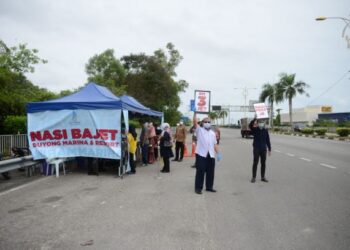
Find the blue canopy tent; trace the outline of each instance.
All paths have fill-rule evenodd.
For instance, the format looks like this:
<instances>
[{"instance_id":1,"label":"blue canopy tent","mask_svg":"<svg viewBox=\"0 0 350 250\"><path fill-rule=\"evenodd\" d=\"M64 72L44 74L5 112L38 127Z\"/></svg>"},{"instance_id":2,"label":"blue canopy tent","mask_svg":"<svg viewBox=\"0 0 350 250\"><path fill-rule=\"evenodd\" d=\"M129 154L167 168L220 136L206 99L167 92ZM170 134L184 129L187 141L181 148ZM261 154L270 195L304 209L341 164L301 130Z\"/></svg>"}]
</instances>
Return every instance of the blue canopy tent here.
<instances>
[{"instance_id":1,"label":"blue canopy tent","mask_svg":"<svg viewBox=\"0 0 350 250\"><path fill-rule=\"evenodd\" d=\"M120 97L122 104L123 110L127 110L131 112L140 114L144 114L149 116L160 117L162 118L162 121L161 121L163 124L163 113L161 112L155 111L148 108L143 105L134 98L130 96L126 95L124 95Z\"/></svg>"},{"instance_id":2,"label":"blue canopy tent","mask_svg":"<svg viewBox=\"0 0 350 250\"><path fill-rule=\"evenodd\" d=\"M70 130L64 131L67 134L63 134L62 123L65 122L65 126L70 129L75 128L76 124L89 124L90 128L99 123L101 128L107 128L103 121L107 121L120 131L121 127L121 113L123 114L126 127L128 127L128 113L130 112L163 118L163 113L151 110L140 103L132 97L128 96L117 97L109 90L105 87L89 82L86 86L76 93L58 99L40 102L27 103L28 123L28 137L34 158L40 159L52 157L94 156L98 155L102 158L120 159L121 153L119 148L119 152L112 156L107 152L101 152L85 150L82 154L72 153L75 147L71 147L69 152L63 152L52 147L50 149L42 150L44 144L37 144L33 140L42 140L39 142L48 143L42 139L50 139L57 143L62 143L57 140L55 141L51 138L57 139L69 135ZM98 131L94 136L88 131L80 134L83 135L98 138ZM103 143L105 137L101 136ZM62 131L58 131L59 127ZM76 142L84 143L80 141Z\"/></svg>"},{"instance_id":3,"label":"blue canopy tent","mask_svg":"<svg viewBox=\"0 0 350 250\"><path fill-rule=\"evenodd\" d=\"M143 105L134 98L130 96L124 95L119 98L113 94L110 90L105 87L98 85L94 83L89 83L79 91L68 96L63 97L58 99L40 102L27 103L27 112L31 113L52 110L58 110L67 109L71 110L76 109L119 109L126 110L132 112L146 115L151 116L160 117L164 117L162 112L155 111Z\"/></svg>"},{"instance_id":4,"label":"blue canopy tent","mask_svg":"<svg viewBox=\"0 0 350 250\"><path fill-rule=\"evenodd\" d=\"M110 91L105 87L98 85L94 83L89 83L79 91L68 96L57 99L47 101L39 102L27 103L27 112L32 113L51 110L60 110L67 109L71 110L78 109L122 109L122 101L117 97Z\"/></svg>"}]
</instances>

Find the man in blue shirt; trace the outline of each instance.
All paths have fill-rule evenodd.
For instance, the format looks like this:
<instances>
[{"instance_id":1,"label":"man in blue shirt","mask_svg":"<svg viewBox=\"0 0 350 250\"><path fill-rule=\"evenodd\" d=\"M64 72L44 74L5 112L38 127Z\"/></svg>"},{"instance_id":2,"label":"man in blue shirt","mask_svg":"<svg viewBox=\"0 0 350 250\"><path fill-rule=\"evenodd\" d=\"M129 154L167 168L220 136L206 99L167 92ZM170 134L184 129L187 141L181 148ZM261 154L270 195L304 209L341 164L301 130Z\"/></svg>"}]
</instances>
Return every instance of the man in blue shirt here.
<instances>
[{"instance_id":1,"label":"man in blue shirt","mask_svg":"<svg viewBox=\"0 0 350 250\"><path fill-rule=\"evenodd\" d=\"M266 162L267 148L269 156L271 156L271 147L269 133L267 129L265 127L265 121L262 119L259 120L255 119L250 122L249 127L251 130L252 135L254 136L253 147L253 154L254 158L252 172L252 177L251 182L254 183L256 179L257 166L260 158L261 166L261 180L264 182L268 182L268 181L265 177Z\"/></svg>"}]
</instances>

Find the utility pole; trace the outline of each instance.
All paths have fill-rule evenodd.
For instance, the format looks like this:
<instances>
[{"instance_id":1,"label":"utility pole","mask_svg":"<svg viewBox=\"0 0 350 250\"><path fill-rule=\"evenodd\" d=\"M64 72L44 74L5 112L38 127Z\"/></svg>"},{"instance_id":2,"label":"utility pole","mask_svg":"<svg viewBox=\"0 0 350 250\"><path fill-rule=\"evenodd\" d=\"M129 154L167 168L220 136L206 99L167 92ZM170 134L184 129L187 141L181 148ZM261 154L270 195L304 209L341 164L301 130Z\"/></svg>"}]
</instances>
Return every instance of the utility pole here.
<instances>
[{"instance_id":1,"label":"utility pole","mask_svg":"<svg viewBox=\"0 0 350 250\"><path fill-rule=\"evenodd\" d=\"M258 88L249 88L246 86L245 87L239 88L233 88L236 89L240 89L244 92L242 92L244 99L244 117L246 117L246 108L247 104L248 90L252 90L254 89L254 90Z\"/></svg>"}]
</instances>

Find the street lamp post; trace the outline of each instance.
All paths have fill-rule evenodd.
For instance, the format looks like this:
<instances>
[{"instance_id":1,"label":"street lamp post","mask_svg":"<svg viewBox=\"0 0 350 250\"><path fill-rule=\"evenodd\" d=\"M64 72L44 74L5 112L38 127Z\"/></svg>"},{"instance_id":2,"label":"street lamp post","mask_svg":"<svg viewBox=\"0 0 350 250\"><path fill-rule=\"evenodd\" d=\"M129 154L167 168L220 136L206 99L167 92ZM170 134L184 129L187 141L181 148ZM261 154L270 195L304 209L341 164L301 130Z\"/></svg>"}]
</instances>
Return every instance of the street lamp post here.
<instances>
[{"instance_id":1,"label":"street lamp post","mask_svg":"<svg viewBox=\"0 0 350 250\"><path fill-rule=\"evenodd\" d=\"M248 93L248 89L257 89L255 88L249 88L246 86L242 88L233 88L235 89L239 89L243 90L244 102L244 117L246 117L246 112L247 104L246 104Z\"/></svg>"},{"instance_id":2,"label":"street lamp post","mask_svg":"<svg viewBox=\"0 0 350 250\"><path fill-rule=\"evenodd\" d=\"M350 19L349 19L342 17L318 17L314 19L317 21L323 21L329 19L339 19L344 21L345 23L345 25L342 32L342 36L347 42L347 46L350 50L350 37L346 35L345 34L347 28L350 28Z\"/></svg>"}]
</instances>

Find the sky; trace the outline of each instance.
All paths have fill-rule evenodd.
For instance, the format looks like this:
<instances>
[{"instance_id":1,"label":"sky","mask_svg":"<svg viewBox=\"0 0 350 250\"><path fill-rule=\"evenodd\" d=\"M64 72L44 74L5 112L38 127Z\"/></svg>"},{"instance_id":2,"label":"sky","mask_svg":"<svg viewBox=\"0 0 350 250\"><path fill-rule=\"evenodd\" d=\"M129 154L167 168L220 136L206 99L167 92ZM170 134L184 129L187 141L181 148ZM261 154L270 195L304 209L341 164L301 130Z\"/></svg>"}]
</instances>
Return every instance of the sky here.
<instances>
[{"instance_id":1,"label":"sky","mask_svg":"<svg viewBox=\"0 0 350 250\"><path fill-rule=\"evenodd\" d=\"M34 84L56 92L66 89L73 89L84 85L87 80L85 65L89 58L110 48L114 49L117 58L132 53L144 52L150 54L172 42L184 58L177 69L178 79L185 79L189 84L189 88L180 95L182 103L179 110L189 115L189 104L196 89L211 91L211 105L244 105L243 88L248 88L247 100L258 100L263 83L277 83L280 72L295 73L297 81L303 81L310 85L308 92L311 97L297 96L293 101L293 107L300 108L310 105L332 105L334 112L350 112L349 88L350 84L350 50L341 34L345 24L342 20L332 19L317 23L314 18L321 16L350 18L350 0L255 0L237 1L179 0L175 1L161 0L127 0L101 0L97 1L83 0L0 0L0 38L10 47L26 42L29 48L38 48L40 57L48 60L47 64L36 66L35 73L26 75ZM282 108L282 113L287 112L289 104L285 101L275 108ZM238 120L242 114L232 113L231 119ZM345 32L350 38L350 26Z\"/></svg>"}]
</instances>

